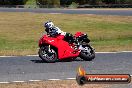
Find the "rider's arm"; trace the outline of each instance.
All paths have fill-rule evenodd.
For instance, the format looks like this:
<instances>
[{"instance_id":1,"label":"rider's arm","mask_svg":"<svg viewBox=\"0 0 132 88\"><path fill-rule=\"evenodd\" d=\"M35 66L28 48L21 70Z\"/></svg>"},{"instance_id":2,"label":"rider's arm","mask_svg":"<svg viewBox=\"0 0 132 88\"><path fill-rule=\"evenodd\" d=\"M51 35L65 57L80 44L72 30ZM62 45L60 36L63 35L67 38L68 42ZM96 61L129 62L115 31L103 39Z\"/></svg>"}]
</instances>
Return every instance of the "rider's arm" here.
<instances>
[{"instance_id":1,"label":"rider's arm","mask_svg":"<svg viewBox=\"0 0 132 88\"><path fill-rule=\"evenodd\" d=\"M65 35L66 33L67 32L63 32L59 27L56 27L58 34Z\"/></svg>"},{"instance_id":2,"label":"rider's arm","mask_svg":"<svg viewBox=\"0 0 132 88\"><path fill-rule=\"evenodd\" d=\"M57 33L60 34L62 33L61 29L59 27L55 27Z\"/></svg>"}]
</instances>

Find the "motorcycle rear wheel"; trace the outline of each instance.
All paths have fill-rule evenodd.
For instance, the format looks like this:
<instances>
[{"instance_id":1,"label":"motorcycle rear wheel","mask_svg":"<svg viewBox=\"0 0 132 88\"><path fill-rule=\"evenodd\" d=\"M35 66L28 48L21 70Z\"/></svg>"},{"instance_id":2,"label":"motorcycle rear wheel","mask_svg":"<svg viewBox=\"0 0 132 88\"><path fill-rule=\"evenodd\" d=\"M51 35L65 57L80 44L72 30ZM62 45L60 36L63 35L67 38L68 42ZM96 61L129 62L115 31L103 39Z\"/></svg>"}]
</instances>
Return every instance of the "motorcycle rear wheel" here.
<instances>
[{"instance_id":1,"label":"motorcycle rear wheel","mask_svg":"<svg viewBox=\"0 0 132 88\"><path fill-rule=\"evenodd\" d=\"M40 48L38 53L40 58L44 61L49 63L53 63L57 61L57 53L52 47L50 50L51 52L48 51L49 47L47 46L44 46L40 47Z\"/></svg>"}]
</instances>

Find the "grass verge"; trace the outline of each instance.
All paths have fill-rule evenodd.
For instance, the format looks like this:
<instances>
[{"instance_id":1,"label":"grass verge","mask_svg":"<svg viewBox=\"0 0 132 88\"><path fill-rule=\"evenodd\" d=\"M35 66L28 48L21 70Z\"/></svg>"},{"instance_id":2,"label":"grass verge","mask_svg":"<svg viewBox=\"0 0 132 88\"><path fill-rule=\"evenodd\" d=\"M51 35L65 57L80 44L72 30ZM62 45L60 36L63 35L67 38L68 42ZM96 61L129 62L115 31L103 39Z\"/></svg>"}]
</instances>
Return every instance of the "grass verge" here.
<instances>
[{"instance_id":1,"label":"grass verge","mask_svg":"<svg viewBox=\"0 0 132 88\"><path fill-rule=\"evenodd\" d=\"M84 14L86 15L74 14L55 14L35 13L28 13L24 12L18 13L9 12L3 13L5 12L0 12L0 55L22 55L33 54L37 54L38 42L39 39L43 33L44 32L43 23L44 22L48 20L52 20L54 23L64 31L72 33L74 33L77 31L81 31L87 33L90 39L91 39L91 43L96 50L97 51L117 51L128 50L132 50L132 16L113 16L107 15L109 16L103 15L92 15Z\"/></svg>"}]
</instances>

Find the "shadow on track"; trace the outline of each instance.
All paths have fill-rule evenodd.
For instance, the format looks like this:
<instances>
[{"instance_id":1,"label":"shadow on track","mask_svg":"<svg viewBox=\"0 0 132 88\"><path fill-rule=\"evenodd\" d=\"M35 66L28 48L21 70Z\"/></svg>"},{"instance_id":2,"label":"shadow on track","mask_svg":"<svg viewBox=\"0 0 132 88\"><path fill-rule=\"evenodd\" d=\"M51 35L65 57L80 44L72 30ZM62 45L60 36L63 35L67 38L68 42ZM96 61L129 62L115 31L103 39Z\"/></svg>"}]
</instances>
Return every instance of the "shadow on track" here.
<instances>
[{"instance_id":1,"label":"shadow on track","mask_svg":"<svg viewBox=\"0 0 132 88\"><path fill-rule=\"evenodd\" d=\"M85 61L81 59L76 59L74 60L70 59L66 59L61 61L56 61L55 63L60 62L64 63L62 62L67 62L80 61ZM35 63L49 63L42 60L29 60Z\"/></svg>"},{"instance_id":2,"label":"shadow on track","mask_svg":"<svg viewBox=\"0 0 132 88\"><path fill-rule=\"evenodd\" d=\"M29 60L35 63L47 63L42 60Z\"/></svg>"}]
</instances>

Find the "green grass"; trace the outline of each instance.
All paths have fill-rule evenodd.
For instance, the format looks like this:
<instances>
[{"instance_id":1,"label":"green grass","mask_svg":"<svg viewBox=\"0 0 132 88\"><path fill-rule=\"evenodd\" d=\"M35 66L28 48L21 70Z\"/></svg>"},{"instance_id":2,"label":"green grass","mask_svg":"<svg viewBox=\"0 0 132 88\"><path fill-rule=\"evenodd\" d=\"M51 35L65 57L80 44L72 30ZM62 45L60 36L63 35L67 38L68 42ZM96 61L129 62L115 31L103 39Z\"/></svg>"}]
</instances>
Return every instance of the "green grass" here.
<instances>
[{"instance_id":1,"label":"green grass","mask_svg":"<svg viewBox=\"0 0 132 88\"><path fill-rule=\"evenodd\" d=\"M22 55L33 54L37 54L38 42L39 39L42 35L44 31L43 24L46 21L50 19L51 20L59 27L64 31L72 33L74 33L77 31L79 31L86 32L91 40L91 43L96 50L97 51L117 51L128 50L132 50L132 16L119 16L91 15L87 15L67 14L58 14L30 13L2 13L1 11L0 16L0 55Z\"/></svg>"},{"instance_id":2,"label":"green grass","mask_svg":"<svg viewBox=\"0 0 132 88\"><path fill-rule=\"evenodd\" d=\"M27 0L26 4L24 5L36 5L36 4L35 0Z\"/></svg>"},{"instance_id":3,"label":"green grass","mask_svg":"<svg viewBox=\"0 0 132 88\"><path fill-rule=\"evenodd\" d=\"M37 0L27 0L26 4L25 2L25 7L28 8L37 8L36 1Z\"/></svg>"}]
</instances>

